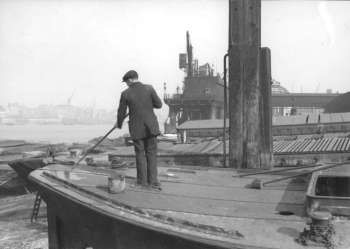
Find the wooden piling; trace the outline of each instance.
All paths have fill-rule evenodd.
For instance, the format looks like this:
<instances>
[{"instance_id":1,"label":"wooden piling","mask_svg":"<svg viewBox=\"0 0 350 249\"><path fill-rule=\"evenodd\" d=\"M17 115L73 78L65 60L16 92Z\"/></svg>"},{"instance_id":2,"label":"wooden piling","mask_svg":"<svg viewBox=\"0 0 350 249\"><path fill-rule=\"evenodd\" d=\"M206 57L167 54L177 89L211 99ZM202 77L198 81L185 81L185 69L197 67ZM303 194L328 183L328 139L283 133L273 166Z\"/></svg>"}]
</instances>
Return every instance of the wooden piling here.
<instances>
[{"instance_id":1,"label":"wooden piling","mask_svg":"<svg viewBox=\"0 0 350 249\"><path fill-rule=\"evenodd\" d=\"M244 0L245 6L246 19L244 23L245 25L245 32L247 45L245 50L244 77L244 97L243 99L245 107L246 123L246 151L243 163L243 167L250 168L261 168L260 157L260 130L259 107L259 89L260 45L260 24L261 2L260 0Z\"/></svg>"},{"instance_id":2,"label":"wooden piling","mask_svg":"<svg viewBox=\"0 0 350 249\"><path fill-rule=\"evenodd\" d=\"M229 49L229 93L230 97L229 101L230 119L230 150L229 152L230 166L237 168L261 168L260 155L260 128L259 103L260 53L261 35L260 31L261 5L261 0L230 0Z\"/></svg>"},{"instance_id":3,"label":"wooden piling","mask_svg":"<svg viewBox=\"0 0 350 249\"><path fill-rule=\"evenodd\" d=\"M269 48L261 48L260 55L260 111L261 135L260 139L261 145L261 155L260 153L261 167L264 168L271 168L272 162L272 150L273 152L272 143L272 119L271 90L272 79L271 74L271 53Z\"/></svg>"},{"instance_id":4,"label":"wooden piling","mask_svg":"<svg viewBox=\"0 0 350 249\"><path fill-rule=\"evenodd\" d=\"M229 158L230 166L236 168L241 168L243 161L243 136L244 138L243 129L243 57L244 50L243 37L243 29L242 24L244 17L242 11L244 0L229 0L229 7L230 12L229 17L229 55L229 138L230 136L229 145Z\"/></svg>"}]
</instances>

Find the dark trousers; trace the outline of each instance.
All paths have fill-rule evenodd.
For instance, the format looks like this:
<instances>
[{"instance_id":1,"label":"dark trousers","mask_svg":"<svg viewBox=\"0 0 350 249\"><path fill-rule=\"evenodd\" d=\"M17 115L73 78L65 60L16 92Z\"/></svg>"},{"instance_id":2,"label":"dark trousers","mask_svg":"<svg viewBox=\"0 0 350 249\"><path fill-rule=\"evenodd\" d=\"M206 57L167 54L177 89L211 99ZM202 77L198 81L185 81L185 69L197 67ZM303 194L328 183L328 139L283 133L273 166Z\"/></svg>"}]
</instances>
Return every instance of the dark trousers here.
<instances>
[{"instance_id":1,"label":"dark trousers","mask_svg":"<svg viewBox=\"0 0 350 249\"><path fill-rule=\"evenodd\" d=\"M137 183L144 185L150 184L150 185L158 183L157 176L157 138L154 136L142 139L133 140L136 157L137 179Z\"/></svg>"}]
</instances>

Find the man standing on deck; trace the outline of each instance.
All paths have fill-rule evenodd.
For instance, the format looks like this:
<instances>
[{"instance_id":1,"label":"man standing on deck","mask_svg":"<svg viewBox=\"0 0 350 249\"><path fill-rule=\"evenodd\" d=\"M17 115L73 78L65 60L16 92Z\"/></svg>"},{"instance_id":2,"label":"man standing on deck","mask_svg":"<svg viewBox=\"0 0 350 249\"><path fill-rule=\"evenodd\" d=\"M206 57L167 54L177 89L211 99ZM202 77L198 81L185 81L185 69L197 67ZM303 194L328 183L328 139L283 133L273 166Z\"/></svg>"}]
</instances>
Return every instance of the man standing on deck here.
<instances>
[{"instance_id":1,"label":"man standing on deck","mask_svg":"<svg viewBox=\"0 0 350 249\"><path fill-rule=\"evenodd\" d=\"M118 110L117 121L115 125L119 130L122 126L123 121L126 117L126 110L129 109L129 129L130 135L133 141L136 156L137 182L138 185L147 186L160 190L160 184L157 178L157 136L160 134L158 120L154 113L153 108L161 108L162 104L161 100L151 85L147 85L139 82L137 72L133 70L129 70L123 77L122 81L128 85L128 89L127 89L121 93L120 102Z\"/></svg>"}]
</instances>

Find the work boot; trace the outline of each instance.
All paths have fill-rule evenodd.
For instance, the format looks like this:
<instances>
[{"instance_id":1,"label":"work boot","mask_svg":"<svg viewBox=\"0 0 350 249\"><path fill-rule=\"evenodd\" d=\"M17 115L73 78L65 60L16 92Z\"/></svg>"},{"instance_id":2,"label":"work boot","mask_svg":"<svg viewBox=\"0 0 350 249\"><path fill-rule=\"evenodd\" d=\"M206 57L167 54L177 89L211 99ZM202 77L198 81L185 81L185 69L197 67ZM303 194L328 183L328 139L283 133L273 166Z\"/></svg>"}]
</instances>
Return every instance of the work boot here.
<instances>
[{"instance_id":1,"label":"work boot","mask_svg":"<svg viewBox=\"0 0 350 249\"><path fill-rule=\"evenodd\" d=\"M162 190L161 185L161 183L159 182L155 182L157 183L150 184L150 186L152 189L159 190L159 191Z\"/></svg>"}]
</instances>

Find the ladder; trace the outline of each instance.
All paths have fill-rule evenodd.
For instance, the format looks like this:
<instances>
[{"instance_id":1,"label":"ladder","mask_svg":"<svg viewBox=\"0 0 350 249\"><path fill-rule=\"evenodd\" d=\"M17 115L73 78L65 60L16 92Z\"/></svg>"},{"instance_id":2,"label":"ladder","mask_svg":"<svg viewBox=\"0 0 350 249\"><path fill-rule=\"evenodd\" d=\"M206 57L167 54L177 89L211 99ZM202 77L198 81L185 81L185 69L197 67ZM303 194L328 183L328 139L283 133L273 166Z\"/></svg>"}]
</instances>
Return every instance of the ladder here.
<instances>
[{"instance_id":1,"label":"ladder","mask_svg":"<svg viewBox=\"0 0 350 249\"><path fill-rule=\"evenodd\" d=\"M31 218L31 222L36 221L38 216L39 211L42 199L40 194L41 193L37 192L33 207Z\"/></svg>"}]
</instances>

